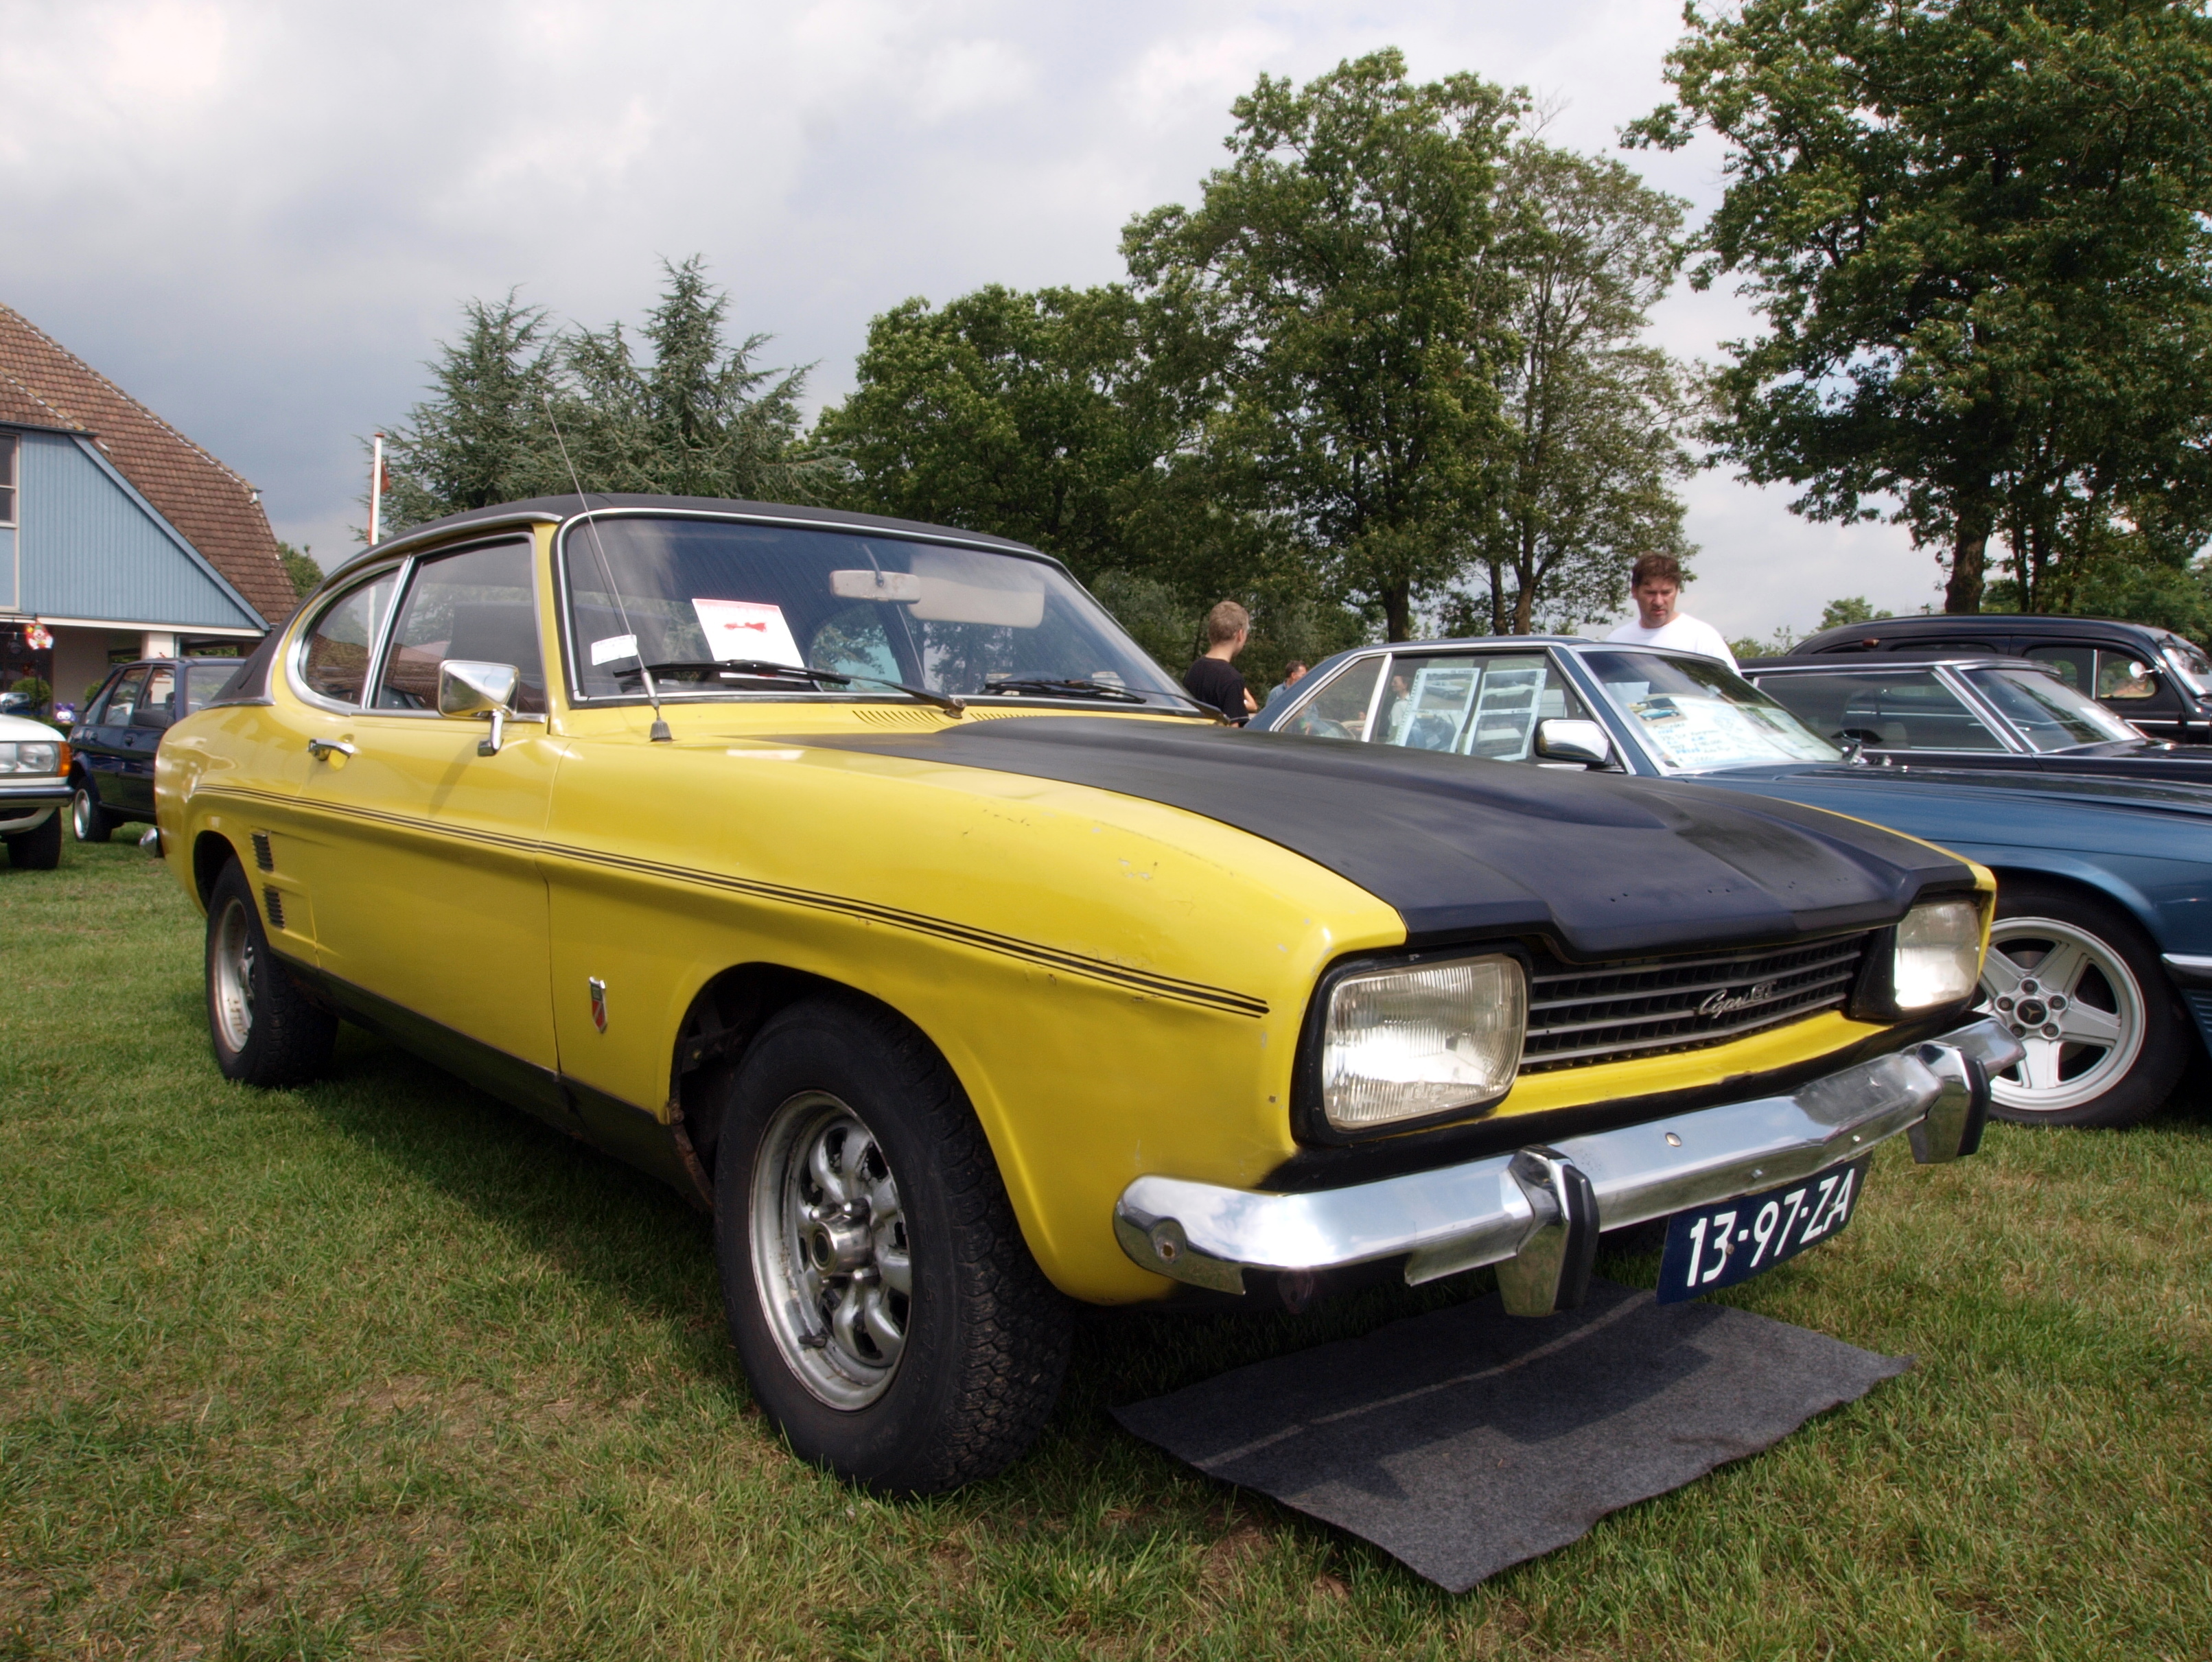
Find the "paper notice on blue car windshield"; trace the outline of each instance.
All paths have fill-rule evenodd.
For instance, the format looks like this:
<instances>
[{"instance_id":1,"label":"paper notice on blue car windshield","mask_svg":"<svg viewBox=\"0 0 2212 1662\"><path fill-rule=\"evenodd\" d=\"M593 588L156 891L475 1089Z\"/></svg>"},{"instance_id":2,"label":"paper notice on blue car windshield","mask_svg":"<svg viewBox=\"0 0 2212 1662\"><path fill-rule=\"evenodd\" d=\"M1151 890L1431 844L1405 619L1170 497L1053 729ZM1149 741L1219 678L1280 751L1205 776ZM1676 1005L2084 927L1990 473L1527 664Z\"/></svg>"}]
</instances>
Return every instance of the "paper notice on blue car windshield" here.
<instances>
[{"instance_id":1,"label":"paper notice on blue car windshield","mask_svg":"<svg viewBox=\"0 0 2212 1662\"><path fill-rule=\"evenodd\" d=\"M718 661L757 660L800 666L805 663L780 607L771 604L695 597L691 603L709 646L712 657Z\"/></svg>"},{"instance_id":2,"label":"paper notice on blue car windshield","mask_svg":"<svg viewBox=\"0 0 2212 1662\"><path fill-rule=\"evenodd\" d=\"M1783 736L1756 719L1753 713L1717 700L1678 695L1659 695L1636 701L1629 707L1663 762L1675 768L1691 770L1820 757L1798 755Z\"/></svg>"}]
</instances>

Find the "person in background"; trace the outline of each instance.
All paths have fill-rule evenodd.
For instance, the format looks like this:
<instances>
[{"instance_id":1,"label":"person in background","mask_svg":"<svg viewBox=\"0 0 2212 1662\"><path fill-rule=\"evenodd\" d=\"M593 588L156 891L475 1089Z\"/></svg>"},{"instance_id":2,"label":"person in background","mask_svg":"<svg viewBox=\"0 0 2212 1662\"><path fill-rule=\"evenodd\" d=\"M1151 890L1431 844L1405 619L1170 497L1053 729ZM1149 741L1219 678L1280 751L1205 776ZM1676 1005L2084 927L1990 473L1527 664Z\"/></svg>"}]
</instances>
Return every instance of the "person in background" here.
<instances>
[{"instance_id":1,"label":"person in background","mask_svg":"<svg viewBox=\"0 0 2212 1662\"><path fill-rule=\"evenodd\" d=\"M1649 552L1637 558L1632 569L1632 596L1638 608L1638 618L1615 628L1606 639L1613 642L1659 646L1692 652L1719 660L1734 671L1739 667L1723 637L1714 628L1677 610L1682 582L1681 567L1675 556Z\"/></svg>"},{"instance_id":2,"label":"person in background","mask_svg":"<svg viewBox=\"0 0 2212 1662\"><path fill-rule=\"evenodd\" d=\"M1186 688L1196 699L1220 711L1227 719L1240 724L1260 708L1232 661L1249 640L1249 616L1245 607L1226 599L1212 609L1205 620L1209 645L1205 654L1194 662L1182 678Z\"/></svg>"},{"instance_id":3,"label":"person in background","mask_svg":"<svg viewBox=\"0 0 2212 1662\"><path fill-rule=\"evenodd\" d=\"M1307 675L1309 666L1302 661L1294 660L1286 666L1283 680L1272 688L1264 701L1263 707L1270 707Z\"/></svg>"}]
</instances>

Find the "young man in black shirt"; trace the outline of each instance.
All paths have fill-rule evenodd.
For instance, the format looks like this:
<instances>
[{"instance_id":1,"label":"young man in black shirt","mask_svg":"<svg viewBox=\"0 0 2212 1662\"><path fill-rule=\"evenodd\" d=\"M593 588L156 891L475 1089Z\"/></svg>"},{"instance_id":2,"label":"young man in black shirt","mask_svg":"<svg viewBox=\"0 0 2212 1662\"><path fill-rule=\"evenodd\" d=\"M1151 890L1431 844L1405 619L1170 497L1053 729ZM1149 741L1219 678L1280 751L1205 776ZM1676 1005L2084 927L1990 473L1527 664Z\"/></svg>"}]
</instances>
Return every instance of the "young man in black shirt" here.
<instances>
[{"instance_id":1,"label":"young man in black shirt","mask_svg":"<svg viewBox=\"0 0 2212 1662\"><path fill-rule=\"evenodd\" d=\"M1206 653L1192 664L1183 679L1185 687L1194 697L1222 712L1229 719L1240 724L1260 707L1231 662L1249 640L1249 616L1244 608L1234 601L1224 600L1207 614L1206 627L1209 646Z\"/></svg>"}]
</instances>

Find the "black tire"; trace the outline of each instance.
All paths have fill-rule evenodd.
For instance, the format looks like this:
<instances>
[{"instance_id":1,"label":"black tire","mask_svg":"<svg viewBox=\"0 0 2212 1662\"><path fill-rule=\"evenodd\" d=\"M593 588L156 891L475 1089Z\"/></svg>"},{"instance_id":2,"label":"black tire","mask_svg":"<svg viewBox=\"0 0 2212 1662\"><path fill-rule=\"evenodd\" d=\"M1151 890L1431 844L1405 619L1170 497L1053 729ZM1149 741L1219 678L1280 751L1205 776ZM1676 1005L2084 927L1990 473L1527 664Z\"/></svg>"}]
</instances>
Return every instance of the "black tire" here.
<instances>
[{"instance_id":1,"label":"black tire","mask_svg":"<svg viewBox=\"0 0 2212 1662\"><path fill-rule=\"evenodd\" d=\"M99 803L96 792L88 779L80 779L74 787L71 807L71 821L76 840L86 843L104 843L109 841L117 822Z\"/></svg>"},{"instance_id":2,"label":"black tire","mask_svg":"<svg viewBox=\"0 0 2212 1662\"><path fill-rule=\"evenodd\" d=\"M209 902L204 963L208 1014L214 1054L223 1076L235 1082L268 1089L306 1083L327 1070L339 1024L336 1016L315 1004L270 949L252 889L237 860L232 859L216 881Z\"/></svg>"},{"instance_id":3,"label":"black tire","mask_svg":"<svg viewBox=\"0 0 2212 1662\"><path fill-rule=\"evenodd\" d=\"M11 864L17 869L48 870L59 867L63 844L61 815L58 810L39 825L28 830L8 835L5 839Z\"/></svg>"},{"instance_id":4,"label":"black tire","mask_svg":"<svg viewBox=\"0 0 2212 1662\"><path fill-rule=\"evenodd\" d=\"M2164 970L2156 948L2136 923L2111 904L2063 885L2007 876L2000 879L1990 952L1983 979L1983 1005L2039 1052L1993 1080L1992 1114L2014 1123L2121 1129L2144 1121L2166 1101L2200 1042ZM2083 967L2059 971L2064 986L2054 987L2034 972L2063 951ZM2069 1026L2086 1017L2100 1028L2077 1043ZM2050 1008L2054 991L2062 1008Z\"/></svg>"},{"instance_id":5,"label":"black tire","mask_svg":"<svg viewBox=\"0 0 2212 1662\"><path fill-rule=\"evenodd\" d=\"M790 1007L769 1021L723 1087L724 1110L715 1158L717 1253L729 1326L757 1401L799 1456L872 1490L902 1495L939 1492L995 1474L1031 1446L1056 1402L1073 1339L1072 1309L1036 1267L1018 1228L987 1141L959 1083L934 1050L911 1025L874 1005L826 998ZM808 1150L824 1151L840 1184L873 1197L832 1209ZM888 1364L872 1332L897 1337ZM832 1266L806 1292L805 1274L823 1263ZM821 1218L848 1232L841 1249Z\"/></svg>"}]
</instances>

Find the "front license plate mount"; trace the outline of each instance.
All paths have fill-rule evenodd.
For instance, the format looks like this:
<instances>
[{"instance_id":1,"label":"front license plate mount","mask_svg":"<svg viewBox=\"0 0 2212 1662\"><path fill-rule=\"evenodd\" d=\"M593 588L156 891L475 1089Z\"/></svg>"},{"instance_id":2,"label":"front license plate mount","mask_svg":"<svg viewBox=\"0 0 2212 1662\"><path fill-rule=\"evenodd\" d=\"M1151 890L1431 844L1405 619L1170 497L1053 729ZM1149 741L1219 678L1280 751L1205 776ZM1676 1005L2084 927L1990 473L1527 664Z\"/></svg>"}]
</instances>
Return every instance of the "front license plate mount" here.
<instances>
[{"instance_id":1,"label":"front license plate mount","mask_svg":"<svg viewBox=\"0 0 2212 1662\"><path fill-rule=\"evenodd\" d=\"M1871 1154L1779 1187L1675 1213L1669 1221L1656 1295L1657 1302L1680 1301L1738 1283L1833 1237L1847 1225L1864 1190Z\"/></svg>"}]
</instances>

